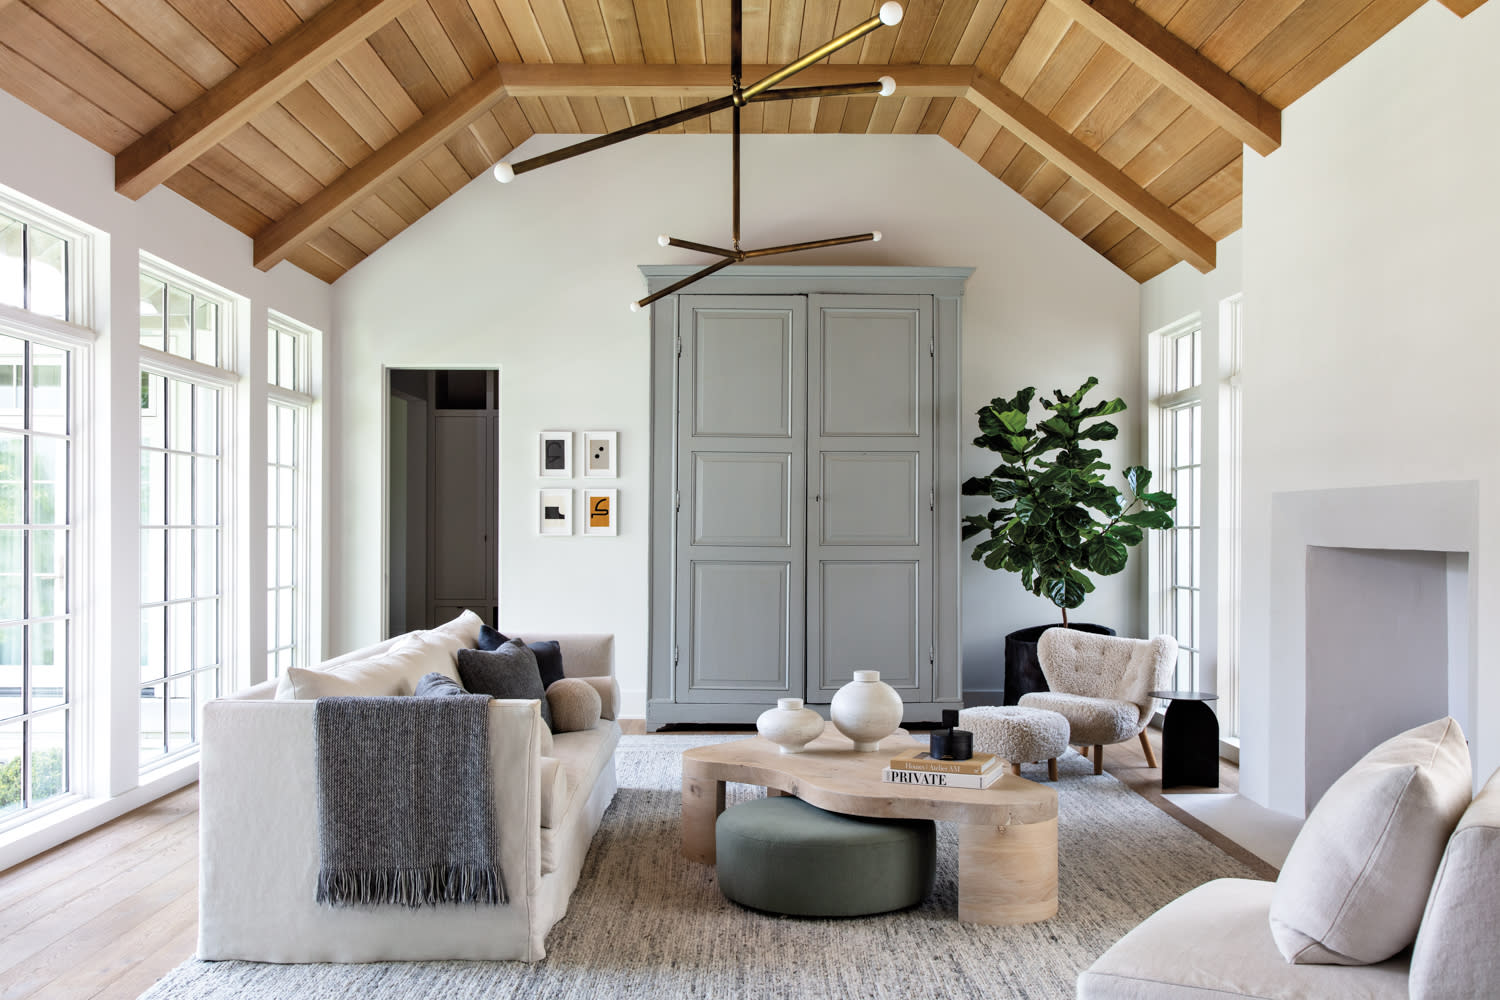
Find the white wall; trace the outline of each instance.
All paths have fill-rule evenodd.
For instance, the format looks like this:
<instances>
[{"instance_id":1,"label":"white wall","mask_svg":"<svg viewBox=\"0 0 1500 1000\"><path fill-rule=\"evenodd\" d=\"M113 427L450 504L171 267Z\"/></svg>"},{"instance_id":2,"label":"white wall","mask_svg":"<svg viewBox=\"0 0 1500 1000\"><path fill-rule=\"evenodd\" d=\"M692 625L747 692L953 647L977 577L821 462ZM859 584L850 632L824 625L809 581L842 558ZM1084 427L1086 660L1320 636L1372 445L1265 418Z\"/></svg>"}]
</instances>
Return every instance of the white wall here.
<instances>
[{"instance_id":1,"label":"white wall","mask_svg":"<svg viewBox=\"0 0 1500 1000\"><path fill-rule=\"evenodd\" d=\"M78 722L90 736L91 754L76 763L75 786L94 798L77 809L0 838L0 868L143 802L152 790L140 785L138 756L139 498L139 255L144 250L249 299L235 356L244 378L235 409L250 419L233 463L237 514L245 526L265 525L265 319L273 309L326 332L332 325L332 294L327 285L286 263L265 274L251 265L251 240L171 191L161 187L135 202L114 193L114 158L6 93L0 95L0 184L103 232L95 249L96 292L92 384L84 389L91 417L79 441L92 452L91 477L78 497L79 518L93 531L75 571L85 668L90 676L77 697ZM239 602L232 612L239 620L229 670L231 684L245 682L264 670L264 655L254 659L265 634L265 547L263 541L236 551ZM195 765L173 777L179 783L194 776Z\"/></svg>"},{"instance_id":2,"label":"white wall","mask_svg":"<svg viewBox=\"0 0 1500 1000\"><path fill-rule=\"evenodd\" d=\"M645 291L638 264L695 263L699 255L656 246L659 232L721 245L728 241L729 143L726 136L652 136L524 175L506 187L482 176L335 283L340 323L329 396L334 412L332 644L341 649L377 639L381 624L382 381L384 367L494 366L501 370L501 622L529 630L613 631L627 714L643 715L646 689L650 398L648 316L626 310ZM965 300L963 408L974 434L973 411L990 397L1026 386L1073 389L1090 373L1139 412L1138 285L936 136L751 136L744 141L744 244L752 247L880 228L885 241L777 259L778 263L976 266ZM539 539L535 526L537 432L545 429L620 430L620 535L615 538ZM1055 608L1022 592L1016 579L966 562L963 603L967 689L998 689L1004 633L1055 618ZM1104 581L1082 616L1134 630L1139 617L1134 573ZM1137 425L1127 417L1110 457L1118 463L1138 456ZM517 152L517 160L563 144L559 137L538 137ZM964 475L988 471L977 449L966 449Z\"/></svg>"},{"instance_id":3,"label":"white wall","mask_svg":"<svg viewBox=\"0 0 1500 1000\"><path fill-rule=\"evenodd\" d=\"M1495 372L1500 369L1500 299L1495 294L1496 233L1500 233L1500 132L1491 126L1500 116L1500 4L1488 4L1464 20L1431 2L1284 113L1282 148L1267 158L1247 157L1245 167L1245 462L1241 793L1287 812L1300 812L1301 802L1285 794L1287 770L1302 762L1273 763L1272 748L1288 741L1304 719L1281 708L1300 678L1286 676L1269 633L1271 594L1286 583L1271 576L1272 495L1288 491L1461 480L1479 483L1478 551L1470 565L1477 609L1500 608L1500 575L1488 568L1500 561L1500 450L1496 450ZM1473 624L1476 689L1468 729L1481 779L1500 764L1500 618L1484 610Z\"/></svg>"}]
</instances>

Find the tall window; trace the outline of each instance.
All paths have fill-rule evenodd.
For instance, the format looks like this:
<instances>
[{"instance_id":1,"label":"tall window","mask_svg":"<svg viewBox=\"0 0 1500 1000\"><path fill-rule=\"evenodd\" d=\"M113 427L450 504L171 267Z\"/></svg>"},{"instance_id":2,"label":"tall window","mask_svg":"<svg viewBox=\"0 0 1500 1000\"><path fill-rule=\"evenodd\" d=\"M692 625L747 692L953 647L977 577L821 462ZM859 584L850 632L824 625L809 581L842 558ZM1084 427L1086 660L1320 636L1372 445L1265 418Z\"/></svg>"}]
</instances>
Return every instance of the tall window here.
<instances>
[{"instance_id":1,"label":"tall window","mask_svg":"<svg viewBox=\"0 0 1500 1000\"><path fill-rule=\"evenodd\" d=\"M1201 324L1195 322L1164 334L1161 353L1160 395L1153 401L1160 412L1160 463L1167 488L1177 498L1173 528L1162 537L1162 625L1178 641L1180 653L1174 683L1180 690L1197 688L1202 655L1202 522L1203 410L1202 379L1203 337Z\"/></svg>"},{"instance_id":2,"label":"tall window","mask_svg":"<svg viewBox=\"0 0 1500 1000\"><path fill-rule=\"evenodd\" d=\"M141 279L141 412L140 495L141 539L140 759L143 769L196 746L201 705L220 694L226 643L227 448L223 429L233 373L217 365L228 355L232 306L228 297L156 262L145 262Z\"/></svg>"},{"instance_id":3,"label":"tall window","mask_svg":"<svg viewBox=\"0 0 1500 1000\"><path fill-rule=\"evenodd\" d=\"M267 609L267 676L277 676L288 667L308 665L308 622L310 610L307 582L308 457L311 402L307 360L311 332L285 319L273 316L269 332L269 349L267 561L268 600Z\"/></svg>"}]
</instances>

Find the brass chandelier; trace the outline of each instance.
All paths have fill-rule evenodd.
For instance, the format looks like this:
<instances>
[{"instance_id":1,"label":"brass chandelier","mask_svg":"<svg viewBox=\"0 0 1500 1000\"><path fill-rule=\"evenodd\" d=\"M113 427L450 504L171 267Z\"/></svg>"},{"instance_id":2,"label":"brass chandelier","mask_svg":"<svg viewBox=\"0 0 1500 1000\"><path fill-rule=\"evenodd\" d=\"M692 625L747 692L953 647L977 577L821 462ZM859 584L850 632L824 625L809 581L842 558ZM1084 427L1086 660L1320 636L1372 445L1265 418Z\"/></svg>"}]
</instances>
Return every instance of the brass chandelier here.
<instances>
[{"instance_id":1,"label":"brass chandelier","mask_svg":"<svg viewBox=\"0 0 1500 1000\"><path fill-rule=\"evenodd\" d=\"M726 109L732 110L731 246L727 248L661 235L657 243L713 255L721 258L696 273L629 305L633 312L739 261L799 251L882 239L879 231L748 250L740 248L740 171L741 109L750 103L865 94L891 95L895 89L895 79L884 75L874 82L843 85L769 89L884 25L897 25L904 11L898 0L887 0L871 18L749 86L742 86L742 0L731 0L731 90L728 95L513 164L501 160L494 168L494 177L506 184L519 174Z\"/></svg>"}]
</instances>

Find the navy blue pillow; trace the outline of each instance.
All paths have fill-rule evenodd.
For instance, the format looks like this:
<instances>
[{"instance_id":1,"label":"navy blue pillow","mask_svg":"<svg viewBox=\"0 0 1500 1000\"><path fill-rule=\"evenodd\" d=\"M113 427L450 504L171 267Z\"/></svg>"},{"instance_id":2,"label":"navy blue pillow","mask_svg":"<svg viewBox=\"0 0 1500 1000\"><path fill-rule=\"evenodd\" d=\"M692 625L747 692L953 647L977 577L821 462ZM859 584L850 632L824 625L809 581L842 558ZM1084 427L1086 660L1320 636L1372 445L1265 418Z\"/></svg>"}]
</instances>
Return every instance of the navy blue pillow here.
<instances>
[{"instance_id":1,"label":"navy blue pillow","mask_svg":"<svg viewBox=\"0 0 1500 1000\"><path fill-rule=\"evenodd\" d=\"M559 645L557 641L529 641L525 644L531 649L537 660L539 673L545 689L565 676ZM510 641L508 637L487 625L481 625L477 648L486 651L497 651L505 641Z\"/></svg>"},{"instance_id":2,"label":"navy blue pillow","mask_svg":"<svg viewBox=\"0 0 1500 1000\"><path fill-rule=\"evenodd\" d=\"M461 696L469 693L460 683L452 678L437 672L432 672L423 676L416 685L414 692L414 697L434 697Z\"/></svg>"}]
</instances>

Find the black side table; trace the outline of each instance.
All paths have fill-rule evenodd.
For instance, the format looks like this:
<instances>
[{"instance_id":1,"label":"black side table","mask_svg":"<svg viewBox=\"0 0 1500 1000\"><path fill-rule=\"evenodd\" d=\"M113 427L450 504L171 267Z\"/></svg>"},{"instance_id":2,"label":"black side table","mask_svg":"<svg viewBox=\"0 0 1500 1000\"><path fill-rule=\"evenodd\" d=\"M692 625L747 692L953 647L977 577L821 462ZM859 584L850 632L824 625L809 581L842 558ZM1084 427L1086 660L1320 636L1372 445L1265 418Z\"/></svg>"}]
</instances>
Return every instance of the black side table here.
<instances>
[{"instance_id":1,"label":"black side table","mask_svg":"<svg viewBox=\"0 0 1500 1000\"><path fill-rule=\"evenodd\" d=\"M1217 788L1219 784L1219 729L1216 715L1206 702L1218 699L1216 694L1190 691L1160 690L1150 692L1151 697L1170 701L1162 726L1162 787L1196 786Z\"/></svg>"}]
</instances>

